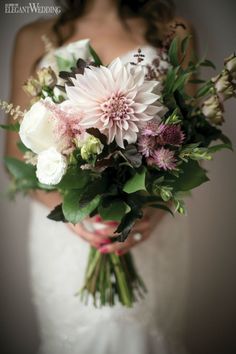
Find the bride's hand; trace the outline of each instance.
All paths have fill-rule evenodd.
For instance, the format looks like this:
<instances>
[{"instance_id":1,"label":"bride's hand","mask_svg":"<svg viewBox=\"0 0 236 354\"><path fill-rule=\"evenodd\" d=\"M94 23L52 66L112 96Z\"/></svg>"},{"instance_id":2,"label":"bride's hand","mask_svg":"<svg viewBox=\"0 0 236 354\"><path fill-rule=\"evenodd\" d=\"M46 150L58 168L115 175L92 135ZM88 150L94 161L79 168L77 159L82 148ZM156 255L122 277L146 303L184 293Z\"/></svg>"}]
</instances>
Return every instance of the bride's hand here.
<instances>
[{"instance_id":1,"label":"bride's hand","mask_svg":"<svg viewBox=\"0 0 236 354\"><path fill-rule=\"evenodd\" d=\"M134 227L125 242L113 242L105 244L99 247L99 251L104 254L111 253L116 253L117 255L121 255L126 253L127 252L133 247L137 246L138 245L149 238L152 232L153 228L153 223L151 219L151 217L146 215L139 221L137 221ZM116 228L112 227L108 227L99 232L104 236L113 237L115 236L114 232Z\"/></svg>"},{"instance_id":2,"label":"bride's hand","mask_svg":"<svg viewBox=\"0 0 236 354\"><path fill-rule=\"evenodd\" d=\"M93 232L88 231L82 224L77 224L75 225L69 224L70 229L72 229L77 235L81 237L86 241L90 243L90 245L98 249L102 254L109 253L115 253L121 255L129 251L133 247L138 245L149 238L155 226L163 216L163 212L158 212L154 211L149 211L141 220L137 221L132 231L125 242L112 242L112 238L116 236L115 231L117 227L118 223L114 222L106 222L102 223L98 217L95 217L89 220L91 222L100 223L104 224L104 228L97 230Z\"/></svg>"},{"instance_id":3,"label":"bride's hand","mask_svg":"<svg viewBox=\"0 0 236 354\"><path fill-rule=\"evenodd\" d=\"M98 249L99 248L106 244L111 242L110 234L106 233L100 233L96 231L92 232L88 231L85 226L81 223L79 223L75 225L69 223L68 226L75 234L83 239L88 242L92 246ZM112 227L112 234L118 225L115 223L108 223L107 227L106 225L106 230L109 229L109 231ZM97 222L96 218L92 218L88 220L90 221L88 222Z\"/></svg>"}]
</instances>

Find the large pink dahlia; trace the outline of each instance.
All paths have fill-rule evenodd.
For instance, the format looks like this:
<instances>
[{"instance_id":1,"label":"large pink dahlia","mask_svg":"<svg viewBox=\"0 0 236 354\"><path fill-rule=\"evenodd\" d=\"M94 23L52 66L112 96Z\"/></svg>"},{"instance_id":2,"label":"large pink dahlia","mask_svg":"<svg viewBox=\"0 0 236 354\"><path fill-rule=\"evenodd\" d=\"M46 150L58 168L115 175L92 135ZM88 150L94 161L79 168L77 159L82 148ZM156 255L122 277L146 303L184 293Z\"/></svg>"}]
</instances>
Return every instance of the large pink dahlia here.
<instances>
[{"instance_id":1,"label":"large pink dahlia","mask_svg":"<svg viewBox=\"0 0 236 354\"><path fill-rule=\"evenodd\" d=\"M124 149L124 142L133 143L137 141L137 134L143 126L145 122L151 120L155 115L164 113L165 108L158 102L160 95L153 93L153 89L161 85L156 81L146 81L144 69L140 66L132 66L129 64L124 65L118 57L107 67L102 66L98 67L85 68L84 75L77 75L73 82L74 86L70 86L66 87L68 98L72 104L76 106L78 110L83 111L83 117L80 124L86 128L93 127L97 128L108 137L108 144L115 140L120 147Z\"/></svg>"}]
</instances>

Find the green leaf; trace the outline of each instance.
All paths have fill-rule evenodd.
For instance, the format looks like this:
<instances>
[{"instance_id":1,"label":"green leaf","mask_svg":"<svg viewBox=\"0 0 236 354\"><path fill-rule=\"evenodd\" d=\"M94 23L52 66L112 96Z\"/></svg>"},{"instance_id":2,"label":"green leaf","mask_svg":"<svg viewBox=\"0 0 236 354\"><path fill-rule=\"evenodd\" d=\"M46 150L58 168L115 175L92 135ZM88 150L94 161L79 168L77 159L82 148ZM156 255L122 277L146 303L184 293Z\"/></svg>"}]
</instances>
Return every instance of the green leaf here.
<instances>
[{"instance_id":1,"label":"green leaf","mask_svg":"<svg viewBox=\"0 0 236 354\"><path fill-rule=\"evenodd\" d=\"M165 95L166 95L171 92L173 91L173 86L175 82L176 76L176 70L172 68L171 67L168 71L165 82L164 83L164 91Z\"/></svg>"},{"instance_id":2,"label":"green leaf","mask_svg":"<svg viewBox=\"0 0 236 354\"><path fill-rule=\"evenodd\" d=\"M212 146L207 149L208 153L214 153L223 149L228 149L232 150L232 146L228 144L219 144Z\"/></svg>"},{"instance_id":3,"label":"green leaf","mask_svg":"<svg viewBox=\"0 0 236 354\"><path fill-rule=\"evenodd\" d=\"M4 159L5 165L8 170L13 177L14 179L15 190L18 191L26 191L39 188L38 187L38 181L36 176L35 167L35 166L26 163L22 161L12 157L5 157Z\"/></svg>"},{"instance_id":4,"label":"green leaf","mask_svg":"<svg viewBox=\"0 0 236 354\"><path fill-rule=\"evenodd\" d=\"M188 81L189 78L191 74L189 73L184 73L186 74L181 74L176 81L173 87L173 91L180 90L184 88L186 81Z\"/></svg>"},{"instance_id":5,"label":"green leaf","mask_svg":"<svg viewBox=\"0 0 236 354\"><path fill-rule=\"evenodd\" d=\"M205 83L205 80L199 79L193 79L189 81L189 83L194 84L201 84Z\"/></svg>"},{"instance_id":6,"label":"green leaf","mask_svg":"<svg viewBox=\"0 0 236 354\"><path fill-rule=\"evenodd\" d=\"M20 151L24 154L29 151L32 151L24 145L22 141L18 141L17 144L17 146L19 150Z\"/></svg>"},{"instance_id":7,"label":"green leaf","mask_svg":"<svg viewBox=\"0 0 236 354\"><path fill-rule=\"evenodd\" d=\"M225 135L221 133L220 134L218 138L223 142L223 143L227 145L229 149L233 151L233 146L231 140Z\"/></svg>"},{"instance_id":8,"label":"green leaf","mask_svg":"<svg viewBox=\"0 0 236 354\"><path fill-rule=\"evenodd\" d=\"M142 210L138 209L133 209L125 215L122 219L120 224L115 232L121 234L115 239L120 242L124 242L128 236L133 227L135 223L138 219L142 218L143 215Z\"/></svg>"},{"instance_id":9,"label":"green leaf","mask_svg":"<svg viewBox=\"0 0 236 354\"><path fill-rule=\"evenodd\" d=\"M169 212L173 217L174 215L172 211L168 206L164 204L159 204L159 203L157 204L151 204L150 207L151 207L163 210Z\"/></svg>"},{"instance_id":10,"label":"green leaf","mask_svg":"<svg viewBox=\"0 0 236 354\"><path fill-rule=\"evenodd\" d=\"M210 67L214 69L216 69L215 65L214 64L214 63L207 59L203 60L205 61L200 62L200 66Z\"/></svg>"},{"instance_id":11,"label":"green leaf","mask_svg":"<svg viewBox=\"0 0 236 354\"><path fill-rule=\"evenodd\" d=\"M181 51L184 56L186 55L186 52L189 45L190 40L192 36L190 35L187 36L182 40L181 45Z\"/></svg>"},{"instance_id":12,"label":"green leaf","mask_svg":"<svg viewBox=\"0 0 236 354\"><path fill-rule=\"evenodd\" d=\"M123 188L123 191L129 194L132 193L142 190L146 191L145 181L146 177L146 170L147 169L143 168L141 170L136 172L133 177L126 182Z\"/></svg>"},{"instance_id":13,"label":"green leaf","mask_svg":"<svg viewBox=\"0 0 236 354\"><path fill-rule=\"evenodd\" d=\"M168 53L170 61L171 64L175 67L179 66L179 59L178 55L179 43L179 38L177 37L175 37L171 43Z\"/></svg>"},{"instance_id":14,"label":"green leaf","mask_svg":"<svg viewBox=\"0 0 236 354\"><path fill-rule=\"evenodd\" d=\"M28 179L37 184L36 170L34 165L26 164L26 163L13 157L6 157L4 158L5 164L10 173L17 179Z\"/></svg>"},{"instance_id":15,"label":"green leaf","mask_svg":"<svg viewBox=\"0 0 236 354\"><path fill-rule=\"evenodd\" d=\"M206 171L200 166L198 162L193 160L189 160L187 163L183 163L181 166L182 170L182 174L180 174L178 178L174 181L173 187L175 191L188 191L193 189L208 181L209 181L209 179L206 174Z\"/></svg>"},{"instance_id":16,"label":"green leaf","mask_svg":"<svg viewBox=\"0 0 236 354\"><path fill-rule=\"evenodd\" d=\"M127 204L121 200L114 200L110 206L106 208L101 205L99 206L98 211L103 220L117 221L121 221L121 220L124 216L127 210Z\"/></svg>"},{"instance_id":17,"label":"green leaf","mask_svg":"<svg viewBox=\"0 0 236 354\"><path fill-rule=\"evenodd\" d=\"M19 122L17 122L13 124L0 124L0 128L2 128L2 129L14 132L19 132L19 126L20 128Z\"/></svg>"},{"instance_id":18,"label":"green leaf","mask_svg":"<svg viewBox=\"0 0 236 354\"><path fill-rule=\"evenodd\" d=\"M197 97L199 98L200 97L207 95L210 91L212 87L212 83L211 82L207 82L207 83L198 89L196 96Z\"/></svg>"},{"instance_id":19,"label":"green leaf","mask_svg":"<svg viewBox=\"0 0 236 354\"><path fill-rule=\"evenodd\" d=\"M80 198L83 192L83 190L76 189L72 189L65 193L63 202L62 207L63 213L67 221L72 223L75 224L81 221L86 217L95 209L96 209L100 202L101 197L97 196L86 205L85 207L81 208L80 203Z\"/></svg>"},{"instance_id":20,"label":"green leaf","mask_svg":"<svg viewBox=\"0 0 236 354\"><path fill-rule=\"evenodd\" d=\"M138 168L141 166L142 162L142 155L138 152L137 147L133 144L129 144L131 145L127 145L124 151L120 152L120 153L129 164L134 168Z\"/></svg>"},{"instance_id":21,"label":"green leaf","mask_svg":"<svg viewBox=\"0 0 236 354\"><path fill-rule=\"evenodd\" d=\"M97 66L103 65L101 60L97 53L96 52L92 47L92 46L89 45L89 49L90 53L93 58L94 61L96 65L99 65Z\"/></svg>"},{"instance_id":22,"label":"green leaf","mask_svg":"<svg viewBox=\"0 0 236 354\"><path fill-rule=\"evenodd\" d=\"M55 56L58 68L59 73L61 71L70 71L73 66L75 66L76 62L75 60L69 60L59 56Z\"/></svg>"},{"instance_id":23,"label":"green leaf","mask_svg":"<svg viewBox=\"0 0 236 354\"><path fill-rule=\"evenodd\" d=\"M66 222L65 216L64 216L62 208L62 204L57 205L48 215L47 218L55 221L59 221Z\"/></svg>"},{"instance_id":24,"label":"green leaf","mask_svg":"<svg viewBox=\"0 0 236 354\"><path fill-rule=\"evenodd\" d=\"M83 207L86 205L99 194L100 195L102 195L107 189L107 179L106 175L101 175L101 178L98 178L92 181L83 189L83 193L80 200L80 206Z\"/></svg>"},{"instance_id":25,"label":"green leaf","mask_svg":"<svg viewBox=\"0 0 236 354\"><path fill-rule=\"evenodd\" d=\"M58 189L66 189L64 190L73 189L79 189L84 188L86 184L87 184L89 179L89 175L87 171L84 171L80 169L76 166L71 166L67 171L60 182L57 186Z\"/></svg>"}]
</instances>

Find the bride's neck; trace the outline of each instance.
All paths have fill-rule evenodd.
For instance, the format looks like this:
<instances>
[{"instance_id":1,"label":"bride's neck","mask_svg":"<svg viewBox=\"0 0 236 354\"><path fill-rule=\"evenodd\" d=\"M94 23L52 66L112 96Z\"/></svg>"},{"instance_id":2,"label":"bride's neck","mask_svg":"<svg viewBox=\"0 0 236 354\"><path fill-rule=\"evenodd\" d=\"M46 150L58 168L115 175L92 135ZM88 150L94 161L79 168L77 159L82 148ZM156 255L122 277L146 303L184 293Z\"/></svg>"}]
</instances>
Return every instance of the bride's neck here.
<instances>
[{"instance_id":1,"label":"bride's neck","mask_svg":"<svg viewBox=\"0 0 236 354\"><path fill-rule=\"evenodd\" d=\"M86 6L84 17L92 19L104 19L108 17L110 18L112 17L116 17L118 16L117 5L117 1L115 0L89 0L88 3L87 8Z\"/></svg>"}]
</instances>

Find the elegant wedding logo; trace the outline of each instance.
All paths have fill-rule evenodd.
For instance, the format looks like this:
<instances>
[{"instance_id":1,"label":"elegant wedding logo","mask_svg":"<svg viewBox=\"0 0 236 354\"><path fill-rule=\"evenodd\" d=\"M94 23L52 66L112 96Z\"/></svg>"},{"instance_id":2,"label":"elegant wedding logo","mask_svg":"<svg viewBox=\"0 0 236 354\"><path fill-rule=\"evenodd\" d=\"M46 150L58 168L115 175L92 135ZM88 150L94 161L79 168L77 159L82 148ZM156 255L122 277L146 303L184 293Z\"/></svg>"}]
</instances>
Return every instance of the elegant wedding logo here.
<instances>
[{"instance_id":1,"label":"elegant wedding logo","mask_svg":"<svg viewBox=\"0 0 236 354\"><path fill-rule=\"evenodd\" d=\"M40 3L30 2L29 1L28 5L20 5L17 3L6 3L5 6L5 13L8 14L27 14L31 13L48 14L53 14L57 15L61 12L61 8L58 6L50 6L40 5Z\"/></svg>"}]
</instances>

